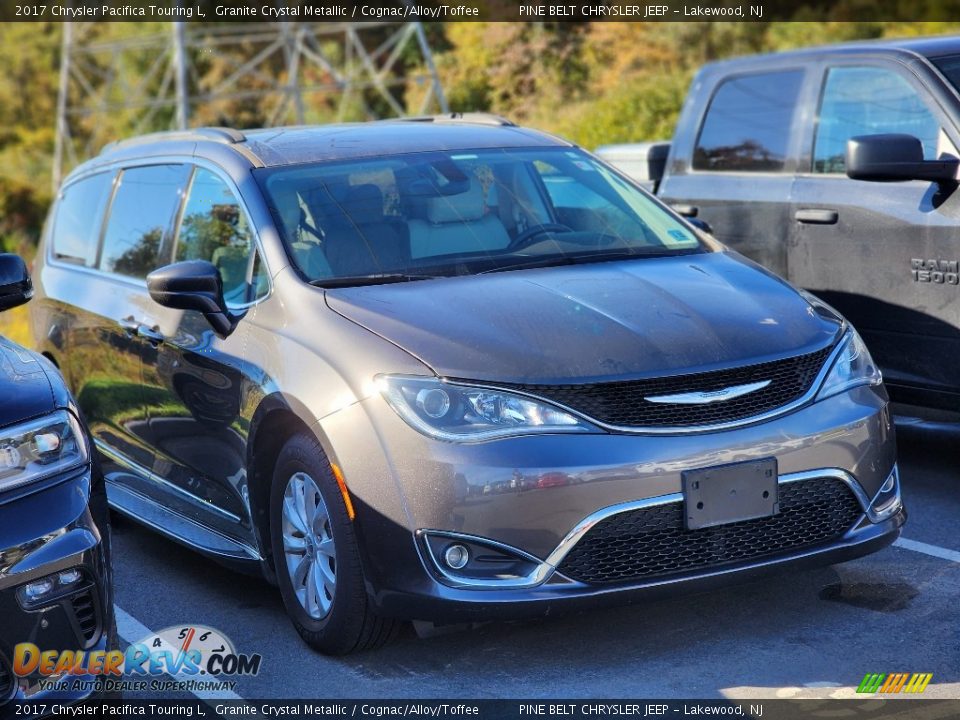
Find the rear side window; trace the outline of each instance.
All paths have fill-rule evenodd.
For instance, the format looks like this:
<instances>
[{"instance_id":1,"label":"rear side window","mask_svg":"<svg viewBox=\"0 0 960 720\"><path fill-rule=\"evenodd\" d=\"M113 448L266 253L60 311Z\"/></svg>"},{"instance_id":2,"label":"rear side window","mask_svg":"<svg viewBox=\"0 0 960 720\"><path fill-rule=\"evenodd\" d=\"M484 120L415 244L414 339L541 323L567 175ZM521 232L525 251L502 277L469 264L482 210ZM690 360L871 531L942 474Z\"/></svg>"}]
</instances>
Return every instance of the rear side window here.
<instances>
[{"instance_id":1,"label":"rear side window","mask_svg":"<svg viewBox=\"0 0 960 720\"><path fill-rule=\"evenodd\" d=\"M194 175L182 216L175 255L176 260L208 260L219 269L223 283L225 300L233 304L250 302L266 292L266 280L260 263L256 263L255 273L260 272L261 277L250 278L248 274L251 268L256 247L253 234L247 217L232 189L218 175L199 167Z\"/></svg>"},{"instance_id":2,"label":"rear side window","mask_svg":"<svg viewBox=\"0 0 960 720\"><path fill-rule=\"evenodd\" d=\"M100 173L71 184L64 190L58 203L53 228L53 253L56 258L88 267L95 266L103 208L110 189L112 177L111 173Z\"/></svg>"},{"instance_id":3,"label":"rear side window","mask_svg":"<svg viewBox=\"0 0 960 720\"><path fill-rule=\"evenodd\" d=\"M126 169L120 175L106 228L100 266L103 270L141 279L160 265L160 254L182 194L186 177L186 168L182 165L157 165Z\"/></svg>"},{"instance_id":4,"label":"rear side window","mask_svg":"<svg viewBox=\"0 0 960 720\"><path fill-rule=\"evenodd\" d=\"M823 92L814 148L814 173L844 173L846 144L849 138L860 135L902 133L913 135L922 141L925 159L936 159L940 125L923 100L906 79L897 73L882 68L868 67L840 67L829 70Z\"/></svg>"},{"instance_id":5,"label":"rear side window","mask_svg":"<svg viewBox=\"0 0 960 720\"><path fill-rule=\"evenodd\" d=\"M699 170L750 172L778 172L784 169L789 146L791 125L803 79L802 69L735 77L724 81L718 88L711 102L702 126L694 154L693 167Z\"/></svg>"}]
</instances>

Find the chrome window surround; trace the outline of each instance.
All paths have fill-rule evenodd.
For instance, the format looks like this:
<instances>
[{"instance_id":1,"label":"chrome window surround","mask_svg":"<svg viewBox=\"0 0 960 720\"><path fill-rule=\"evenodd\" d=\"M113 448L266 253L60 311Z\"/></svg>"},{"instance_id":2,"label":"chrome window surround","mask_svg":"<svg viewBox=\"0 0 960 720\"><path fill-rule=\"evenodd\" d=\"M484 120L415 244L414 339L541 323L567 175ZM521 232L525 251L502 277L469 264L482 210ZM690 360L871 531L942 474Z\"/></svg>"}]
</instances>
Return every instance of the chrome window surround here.
<instances>
[{"instance_id":1,"label":"chrome window surround","mask_svg":"<svg viewBox=\"0 0 960 720\"><path fill-rule=\"evenodd\" d=\"M600 522L620 513L684 501L682 492L617 504L594 512L579 522L564 538L544 561L508 545L485 538L457 532L423 529L416 531L418 549L429 561L430 566L443 577L446 582L455 587L480 590L521 589L536 587L549 580L564 559L587 533ZM499 580L468 578L459 576L446 570L422 537L425 533L495 547L522 558L538 563L537 567L526 576ZM893 478L895 485L895 499L879 514L872 509L872 502L860 484L850 472L837 468L818 469L780 475L778 479L779 485L821 478L831 478L842 481L853 492L869 521L876 523L888 518L901 509L899 475L896 463L884 483Z\"/></svg>"},{"instance_id":2,"label":"chrome window surround","mask_svg":"<svg viewBox=\"0 0 960 720\"><path fill-rule=\"evenodd\" d=\"M599 421L568 406L538 395L511 388L503 388L496 385L464 379L439 378L441 382L509 393L530 398L539 402L546 403L584 420L604 430L619 433L637 435L676 435L732 429L774 419L800 408L814 401L837 358L844 348L849 326L845 324L840 327L835 345L808 390L799 399L769 411L737 420L721 423L702 425L678 426L640 427L615 425Z\"/></svg>"},{"instance_id":3,"label":"chrome window surround","mask_svg":"<svg viewBox=\"0 0 960 720\"><path fill-rule=\"evenodd\" d=\"M236 183L225 170L216 163L203 157L175 155L146 156L134 159L128 158L97 165L75 176L69 176L58 190L55 199L58 203L60 195L72 184L96 174L110 172L114 174L114 185L110 190L110 196L98 229L97 253L99 257L103 242L103 234L112 204L117 172L127 169L152 165L177 163L207 169L224 181L236 198L249 223L253 235L255 252L259 254L268 279L268 292L250 303L238 304L228 304L231 310L244 311L263 302L272 296L274 288L274 275L269 266L258 227L252 221L252 215ZM89 275L122 283L141 289L146 287L146 279L127 276L93 267L82 266L57 258L53 250L52 224L51 236L46 238L44 263L56 267L76 271ZM188 186L179 202L174 222L174 240L179 232L180 218L185 202L185 197L193 178L192 169L188 178Z\"/></svg>"}]
</instances>

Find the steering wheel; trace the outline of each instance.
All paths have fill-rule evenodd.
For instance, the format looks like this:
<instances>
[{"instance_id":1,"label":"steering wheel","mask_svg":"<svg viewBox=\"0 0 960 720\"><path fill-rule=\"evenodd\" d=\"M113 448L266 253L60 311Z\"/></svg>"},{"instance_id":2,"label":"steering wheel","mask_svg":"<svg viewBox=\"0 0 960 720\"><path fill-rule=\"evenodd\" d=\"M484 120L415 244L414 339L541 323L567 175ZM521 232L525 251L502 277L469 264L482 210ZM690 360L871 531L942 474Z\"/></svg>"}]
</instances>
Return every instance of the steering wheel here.
<instances>
[{"instance_id":1,"label":"steering wheel","mask_svg":"<svg viewBox=\"0 0 960 720\"><path fill-rule=\"evenodd\" d=\"M513 251L518 250L530 244L532 239L542 234L552 232L574 232L574 230L568 226L560 223L545 223L531 226L516 236L510 243L506 249Z\"/></svg>"}]
</instances>

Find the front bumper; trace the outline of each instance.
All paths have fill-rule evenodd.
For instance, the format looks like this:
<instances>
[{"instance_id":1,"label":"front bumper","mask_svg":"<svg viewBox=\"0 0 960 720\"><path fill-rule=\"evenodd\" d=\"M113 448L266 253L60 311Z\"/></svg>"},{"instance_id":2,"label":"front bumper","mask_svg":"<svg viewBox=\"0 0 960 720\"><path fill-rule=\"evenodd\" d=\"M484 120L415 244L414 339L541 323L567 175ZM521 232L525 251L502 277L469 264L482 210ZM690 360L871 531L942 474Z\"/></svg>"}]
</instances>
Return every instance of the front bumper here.
<instances>
[{"instance_id":1,"label":"front bumper","mask_svg":"<svg viewBox=\"0 0 960 720\"><path fill-rule=\"evenodd\" d=\"M720 431L669 435L616 434L528 436L475 444L441 443L412 431L378 396L331 417L321 425L331 454L343 471L358 513L364 565L374 603L383 613L416 619L449 620L520 616L600 601L623 602L639 594L649 595L677 589L709 586L748 577L785 564L833 563L869 553L895 540L906 517L901 509L877 523L867 517L866 509L895 468L895 437L883 388L859 387L767 422ZM599 585L557 576L558 556L577 531L611 508L681 499L683 471L770 457L776 458L781 481L808 474L843 474L863 512L853 515L846 530L813 545L685 572L664 573L650 579ZM511 587L471 587L444 575L419 538L428 530L480 538L519 552L541 567L533 582L520 582ZM383 454L371 452L369 440L376 433Z\"/></svg>"},{"instance_id":2,"label":"front bumper","mask_svg":"<svg viewBox=\"0 0 960 720\"><path fill-rule=\"evenodd\" d=\"M391 616L443 623L474 622L489 620L507 620L651 600L688 593L705 591L733 584L747 582L776 572L840 563L873 553L893 543L900 536L900 529L906 520L906 512L902 507L897 513L877 525L864 518L857 527L835 542L809 549L759 560L728 565L713 570L689 572L651 581L606 587L593 586L577 582L549 583L524 589L480 590L448 586L425 575L418 575L407 589L380 592L376 600L380 611Z\"/></svg>"},{"instance_id":3,"label":"front bumper","mask_svg":"<svg viewBox=\"0 0 960 720\"><path fill-rule=\"evenodd\" d=\"M113 616L108 554L108 514L102 481L91 467L87 467L44 482L41 488L12 499L0 498L0 619L0 687L2 699L74 701L90 696L96 689L91 676L66 676L66 689L46 689L40 686L55 678L36 673L22 678L13 672L16 645L30 642L42 651L106 650ZM82 577L80 581L26 606L22 590L28 584L69 570L80 570Z\"/></svg>"}]
</instances>

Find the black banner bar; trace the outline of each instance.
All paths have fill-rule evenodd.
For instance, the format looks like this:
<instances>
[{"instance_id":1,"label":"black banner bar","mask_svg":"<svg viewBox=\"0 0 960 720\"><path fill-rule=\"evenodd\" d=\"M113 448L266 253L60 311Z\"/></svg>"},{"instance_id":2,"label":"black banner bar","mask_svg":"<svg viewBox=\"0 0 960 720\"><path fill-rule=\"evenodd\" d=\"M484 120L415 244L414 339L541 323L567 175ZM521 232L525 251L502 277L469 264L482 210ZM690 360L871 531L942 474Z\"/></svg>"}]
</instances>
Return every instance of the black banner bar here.
<instances>
[{"instance_id":1,"label":"black banner bar","mask_svg":"<svg viewBox=\"0 0 960 720\"><path fill-rule=\"evenodd\" d=\"M450 700L209 700L115 700L87 701L71 704L46 701L13 703L0 707L0 716L32 718L49 717L82 718L236 718L240 717L345 720L387 720L394 717L415 720L613 720L701 720L707 718L753 718L759 720L805 720L809 718L854 717L864 720L903 718L960 718L960 700L928 700L902 697L882 699L875 696L855 699L765 700L736 701L730 700Z\"/></svg>"},{"instance_id":2,"label":"black banner bar","mask_svg":"<svg viewBox=\"0 0 960 720\"><path fill-rule=\"evenodd\" d=\"M930 0L926 2L904 2L900 0L872 0L868 4L851 0L705 0L616 0L543 2L539 0L61 0L30 2L8 0L0 5L0 22L50 22L83 21L108 22L181 21L193 23L299 21L309 22L476 21L577 22L593 21L676 22L729 21L742 22L795 21L950 21L960 19L960 0Z\"/></svg>"}]
</instances>

